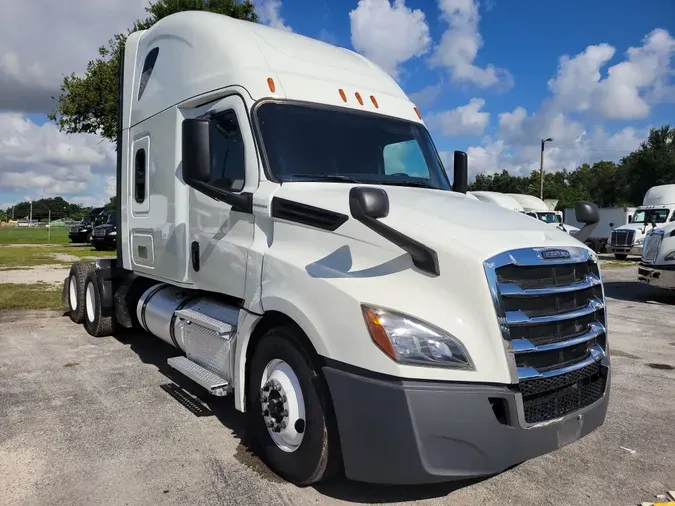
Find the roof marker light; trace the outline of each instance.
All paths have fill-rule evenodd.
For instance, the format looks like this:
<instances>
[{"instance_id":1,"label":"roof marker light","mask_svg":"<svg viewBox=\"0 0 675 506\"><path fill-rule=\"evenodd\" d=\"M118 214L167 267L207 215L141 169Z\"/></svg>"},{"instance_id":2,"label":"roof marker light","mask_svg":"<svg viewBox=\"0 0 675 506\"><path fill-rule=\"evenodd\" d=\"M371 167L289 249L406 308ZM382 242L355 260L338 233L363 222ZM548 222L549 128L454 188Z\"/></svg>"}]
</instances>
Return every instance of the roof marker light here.
<instances>
[{"instance_id":1,"label":"roof marker light","mask_svg":"<svg viewBox=\"0 0 675 506\"><path fill-rule=\"evenodd\" d=\"M356 91L355 96L360 105L363 105L363 101L359 93L357 92Z\"/></svg>"},{"instance_id":2,"label":"roof marker light","mask_svg":"<svg viewBox=\"0 0 675 506\"><path fill-rule=\"evenodd\" d=\"M375 97L371 95L370 98L373 104L376 108L380 108L379 107L378 103Z\"/></svg>"},{"instance_id":3,"label":"roof marker light","mask_svg":"<svg viewBox=\"0 0 675 506\"><path fill-rule=\"evenodd\" d=\"M414 110L416 114L421 121L422 117L417 107L414 107Z\"/></svg>"},{"instance_id":4,"label":"roof marker light","mask_svg":"<svg viewBox=\"0 0 675 506\"><path fill-rule=\"evenodd\" d=\"M347 101L346 95L343 89L340 89L338 90L341 97L344 102L348 102Z\"/></svg>"},{"instance_id":5,"label":"roof marker light","mask_svg":"<svg viewBox=\"0 0 675 506\"><path fill-rule=\"evenodd\" d=\"M276 88L275 89L275 84L273 79L270 77L268 78L267 79L267 83L270 90L270 92L274 93Z\"/></svg>"}]
</instances>

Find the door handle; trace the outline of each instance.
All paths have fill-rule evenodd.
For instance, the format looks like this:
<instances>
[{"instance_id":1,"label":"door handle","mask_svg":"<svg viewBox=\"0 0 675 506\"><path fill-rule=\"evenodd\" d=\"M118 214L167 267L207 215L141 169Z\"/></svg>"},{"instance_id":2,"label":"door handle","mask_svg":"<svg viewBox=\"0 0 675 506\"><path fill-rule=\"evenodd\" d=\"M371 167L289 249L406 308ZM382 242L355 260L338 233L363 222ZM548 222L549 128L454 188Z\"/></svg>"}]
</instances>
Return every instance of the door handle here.
<instances>
[{"instance_id":1,"label":"door handle","mask_svg":"<svg viewBox=\"0 0 675 506\"><path fill-rule=\"evenodd\" d=\"M191 245L191 258L193 270L198 272L200 269L200 249L198 241L193 241Z\"/></svg>"}]
</instances>

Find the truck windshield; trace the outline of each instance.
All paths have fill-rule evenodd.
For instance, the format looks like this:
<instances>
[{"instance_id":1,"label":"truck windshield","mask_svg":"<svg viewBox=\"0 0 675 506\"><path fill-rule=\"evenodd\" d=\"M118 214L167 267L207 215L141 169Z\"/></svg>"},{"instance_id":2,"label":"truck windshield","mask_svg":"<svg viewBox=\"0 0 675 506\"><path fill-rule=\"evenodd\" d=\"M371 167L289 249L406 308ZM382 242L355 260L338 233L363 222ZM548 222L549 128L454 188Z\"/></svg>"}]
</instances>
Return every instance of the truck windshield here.
<instances>
[{"instance_id":1,"label":"truck windshield","mask_svg":"<svg viewBox=\"0 0 675 506\"><path fill-rule=\"evenodd\" d=\"M107 224L112 225L116 225L116 215L114 212L109 214L108 215L106 223Z\"/></svg>"},{"instance_id":2,"label":"truck windshield","mask_svg":"<svg viewBox=\"0 0 675 506\"><path fill-rule=\"evenodd\" d=\"M652 217L656 217L655 218L656 223L665 223L668 217L669 211L668 209L652 209L648 210L640 210L635 213L632 223L651 223Z\"/></svg>"},{"instance_id":3,"label":"truck windshield","mask_svg":"<svg viewBox=\"0 0 675 506\"><path fill-rule=\"evenodd\" d=\"M538 219L546 223L561 223L561 221L557 215L555 213L551 212L538 212L537 215Z\"/></svg>"},{"instance_id":4,"label":"truck windshield","mask_svg":"<svg viewBox=\"0 0 675 506\"><path fill-rule=\"evenodd\" d=\"M265 103L258 108L257 116L269 170L278 181L321 181L415 186L446 190L452 189L429 134L423 125L384 116L364 114L347 110L317 108L303 105L276 103Z\"/></svg>"}]
</instances>

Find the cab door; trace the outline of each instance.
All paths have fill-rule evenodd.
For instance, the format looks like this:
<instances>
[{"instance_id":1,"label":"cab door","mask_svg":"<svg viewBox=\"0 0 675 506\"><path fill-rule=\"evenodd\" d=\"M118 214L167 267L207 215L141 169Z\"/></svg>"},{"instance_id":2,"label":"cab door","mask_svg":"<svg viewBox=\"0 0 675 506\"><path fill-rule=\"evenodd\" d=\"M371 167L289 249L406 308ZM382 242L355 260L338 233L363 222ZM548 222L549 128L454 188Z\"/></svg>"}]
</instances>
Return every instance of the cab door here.
<instances>
[{"instance_id":1,"label":"cab door","mask_svg":"<svg viewBox=\"0 0 675 506\"><path fill-rule=\"evenodd\" d=\"M254 218L252 214L235 210L228 204L217 200L190 186L189 195L188 272L195 288L212 291L240 298L244 298L248 252L253 241L254 227ZM196 110L191 117L207 118L210 122L211 184L225 190L237 193L254 192L259 184L258 159L244 101L238 94L220 100L205 110Z\"/></svg>"}]
</instances>

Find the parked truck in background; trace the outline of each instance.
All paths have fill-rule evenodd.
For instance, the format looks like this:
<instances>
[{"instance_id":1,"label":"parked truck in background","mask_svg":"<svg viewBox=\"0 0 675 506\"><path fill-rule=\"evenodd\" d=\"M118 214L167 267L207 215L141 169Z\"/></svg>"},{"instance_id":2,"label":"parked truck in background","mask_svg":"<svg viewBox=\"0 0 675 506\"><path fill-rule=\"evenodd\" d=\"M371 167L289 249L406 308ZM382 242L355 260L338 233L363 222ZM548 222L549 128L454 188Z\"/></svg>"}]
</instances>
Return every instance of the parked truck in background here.
<instances>
[{"instance_id":1,"label":"parked truck in background","mask_svg":"<svg viewBox=\"0 0 675 506\"><path fill-rule=\"evenodd\" d=\"M613 230L630 223L637 208L631 207L614 207L612 208L599 208L599 221L594 230L592 235L586 239L585 244L596 252L601 253L608 252L608 245ZM564 222L567 227L581 227L584 225L576 221L575 213L575 209L566 207L563 211L564 215Z\"/></svg>"},{"instance_id":2,"label":"parked truck in background","mask_svg":"<svg viewBox=\"0 0 675 506\"><path fill-rule=\"evenodd\" d=\"M471 191L471 195L481 201L497 205L503 208L522 213L525 212L521 204L516 200L510 196L503 193L490 191Z\"/></svg>"},{"instance_id":3,"label":"parked truck in background","mask_svg":"<svg viewBox=\"0 0 675 506\"><path fill-rule=\"evenodd\" d=\"M105 207L95 207L86 215L85 215L81 221L71 224L70 227L68 236L72 243L87 243L91 242L91 236L94 226L98 225L97 219L101 214L105 212Z\"/></svg>"},{"instance_id":4,"label":"parked truck in background","mask_svg":"<svg viewBox=\"0 0 675 506\"><path fill-rule=\"evenodd\" d=\"M580 228L564 224L562 212L550 209L549 205L539 198L535 196L527 194L508 193L507 195L513 198L520 203L523 208L525 213L547 224L558 227L569 234L574 235L579 231Z\"/></svg>"},{"instance_id":5,"label":"parked truck in background","mask_svg":"<svg viewBox=\"0 0 675 506\"><path fill-rule=\"evenodd\" d=\"M661 227L652 229L647 232L644 239L641 258L638 267L638 281L661 288L671 290L675 290L675 222L669 222Z\"/></svg>"},{"instance_id":6,"label":"parked truck in background","mask_svg":"<svg viewBox=\"0 0 675 506\"><path fill-rule=\"evenodd\" d=\"M71 319L97 338L140 327L177 349L167 364L217 396L233 396L235 409L247 415L247 428L269 468L294 484L309 485L343 470L348 478L375 483L426 483L493 474L582 438L604 423L611 378L603 287L597 255L574 238L541 222L467 197L467 155L455 151L452 185L417 108L388 74L360 54L286 31L206 12L181 12L128 36L121 62L117 159L117 257L92 263L75 262L63 290ZM586 235L598 220L595 205L579 202L576 209Z\"/></svg>"},{"instance_id":7,"label":"parked truck in background","mask_svg":"<svg viewBox=\"0 0 675 506\"><path fill-rule=\"evenodd\" d=\"M675 183L651 187L645 194L642 205L637 208L630 223L617 227L612 231L608 249L618 260L624 260L629 256L641 256L644 238L647 232L654 228L659 228L675 219Z\"/></svg>"}]
</instances>

